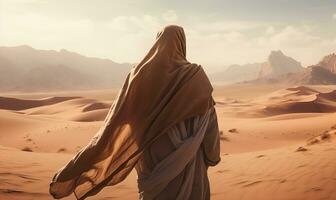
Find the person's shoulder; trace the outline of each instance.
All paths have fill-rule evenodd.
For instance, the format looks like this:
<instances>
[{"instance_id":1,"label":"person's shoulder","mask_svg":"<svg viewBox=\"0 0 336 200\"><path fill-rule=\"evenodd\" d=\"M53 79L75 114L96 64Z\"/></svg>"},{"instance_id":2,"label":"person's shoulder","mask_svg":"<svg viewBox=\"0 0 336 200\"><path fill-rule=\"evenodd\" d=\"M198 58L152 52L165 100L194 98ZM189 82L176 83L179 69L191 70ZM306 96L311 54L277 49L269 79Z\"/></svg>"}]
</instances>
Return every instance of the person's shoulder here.
<instances>
[{"instance_id":1,"label":"person's shoulder","mask_svg":"<svg viewBox=\"0 0 336 200\"><path fill-rule=\"evenodd\" d=\"M202 68L202 65L200 64L194 63L190 63L190 66L198 68Z\"/></svg>"},{"instance_id":2,"label":"person's shoulder","mask_svg":"<svg viewBox=\"0 0 336 200\"><path fill-rule=\"evenodd\" d=\"M200 71L206 75L207 75L207 74L203 66L199 64L193 64L195 69L198 69L196 70Z\"/></svg>"},{"instance_id":3,"label":"person's shoulder","mask_svg":"<svg viewBox=\"0 0 336 200\"><path fill-rule=\"evenodd\" d=\"M195 63L188 63L190 64L186 65L187 67L196 69L204 71L204 67L203 69L202 65Z\"/></svg>"},{"instance_id":4,"label":"person's shoulder","mask_svg":"<svg viewBox=\"0 0 336 200\"><path fill-rule=\"evenodd\" d=\"M202 65L194 63L190 63L187 65L184 66L188 69L186 70L193 73L196 73L204 77L206 77L207 80L208 78L208 76L206 72L202 66ZM210 82L209 79L208 81Z\"/></svg>"}]
</instances>

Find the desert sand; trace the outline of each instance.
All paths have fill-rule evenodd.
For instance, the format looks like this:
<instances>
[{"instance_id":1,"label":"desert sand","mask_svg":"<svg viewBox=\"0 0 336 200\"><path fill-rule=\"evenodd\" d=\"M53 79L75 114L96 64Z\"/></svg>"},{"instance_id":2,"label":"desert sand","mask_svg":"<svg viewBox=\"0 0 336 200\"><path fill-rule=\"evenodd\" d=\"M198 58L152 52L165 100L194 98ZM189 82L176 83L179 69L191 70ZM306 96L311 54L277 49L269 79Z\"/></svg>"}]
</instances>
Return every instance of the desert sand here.
<instances>
[{"instance_id":1,"label":"desert sand","mask_svg":"<svg viewBox=\"0 0 336 200\"><path fill-rule=\"evenodd\" d=\"M209 169L209 174L211 185L211 198L217 200L223 199L232 200L297 200L336 199L336 97L335 86L311 86L257 85L240 84L232 86L215 86L214 95L221 133L221 144L222 160L218 166ZM48 192L49 183L54 173L65 164L79 150L84 147L100 127L116 94L117 90L97 90L93 91L84 91L32 93L0 93L0 200L37 200L52 199ZM132 172L126 181L116 186L106 187L99 195L88 199L137 199L136 173ZM75 199L74 195L65 199Z\"/></svg>"}]
</instances>

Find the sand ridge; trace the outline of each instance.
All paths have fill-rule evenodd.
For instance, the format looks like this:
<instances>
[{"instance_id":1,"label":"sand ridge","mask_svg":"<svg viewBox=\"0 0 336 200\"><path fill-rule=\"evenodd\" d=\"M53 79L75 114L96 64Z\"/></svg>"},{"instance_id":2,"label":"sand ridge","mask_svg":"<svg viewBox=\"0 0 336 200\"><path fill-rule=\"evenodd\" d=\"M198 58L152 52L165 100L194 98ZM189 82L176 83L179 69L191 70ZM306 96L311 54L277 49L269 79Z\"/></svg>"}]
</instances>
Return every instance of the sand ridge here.
<instances>
[{"instance_id":1,"label":"sand ridge","mask_svg":"<svg viewBox=\"0 0 336 200\"><path fill-rule=\"evenodd\" d=\"M238 117L265 117L288 114L303 113L331 113L336 111L336 89L328 92L321 92L309 87L303 86L299 86L297 87L292 87L284 89L277 90L265 95L252 99L245 100L227 99L221 99L218 101L219 107L223 107L227 115L230 115Z\"/></svg>"},{"instance_id":2,"label":"sand ridge","mask_svg":"<svg viewBox=\"0 0 336 200\"><path fill-rule=\"evenodd\" d=\"M304 199L312 200L319 199L336 199L336 193L334 189L336 182L336 113L330 111L334 106L336 95L332 88L321 89L306 86L267 90L254 98L246 93L246 98L239 98L235 95L223 97L215 86L215 99L217 103L216 107L221 135L222 162L217 166L209 169L212 199L247 200L251 199L264 200L272 199L281 200ZM106 90L100 93L94 92L95 98L87 92L83 93L77 92L76 97L62 96L51 97L48 93L37 98L18 98L14 96L1 98L0 122L0 199L37 200L52 199L48 194L48 185L53 174L69 160L78 151L86 145L91 138L99 129L113 101L106 96ZM88 199L138 199L135 171L133 171L126 181L114 187L107 187L99 195ZM308 103L307 110L296 109L289 104ZM264 109L273 105L278 105L277 110L267 110L274 113L266 113ZM321 108L313 113L311 107ZM72 196L65 199L76 199Z\"/></svg>"}]
</instances>

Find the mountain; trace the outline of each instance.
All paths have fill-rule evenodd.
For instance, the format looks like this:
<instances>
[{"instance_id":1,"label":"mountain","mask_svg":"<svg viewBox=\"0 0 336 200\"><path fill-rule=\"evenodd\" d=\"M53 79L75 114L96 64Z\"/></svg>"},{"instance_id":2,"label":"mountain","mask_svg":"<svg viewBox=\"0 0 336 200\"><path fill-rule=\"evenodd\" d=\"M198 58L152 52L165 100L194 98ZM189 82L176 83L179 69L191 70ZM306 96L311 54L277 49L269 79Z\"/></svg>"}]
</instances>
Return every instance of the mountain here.
<instances>
[{"instance_id":1,"label":"mountain","mask_svg":"<svg viewBox=\"0 0 336 200\"><path fill-rule=\"evenodd\" d=\"M288 76L289 74L296 73L304 71L304 69L299 62L290 57L286 56L280 51L271 51L266 62L242 65L231 65L225 71L215 73L210 76L211 80L217 82L226 83L249 82L267 82L272 81L277 78L283 76Z\"/></svg>"},{"instance_id":2,"label":"mountain","mask_svg":"<svg viewBox=\"0 0 336 200\"><path fill-rule=\"evenodd\" d=\"M272 51L269 56L267 62L263 63L260 70L258 77L260 79L272 79L282 75L293 73L295 73L302 72L304 69L299 62L294 59L283 54L282 51Z\"/></svg>"},{"instance_id":3,"label":"mountain","mask_svg":"<svg viewBox=\"0 0 336 200\"><path fill-rule=\"evenodd\" d=\"M309 66L303 70L296 73L286 74L288 75L282 75L275 78L277 82L293 84L297 84L297 85L301 84L316 85L320 84L323 85L336 84L336 56L335 54L331 54L326 56L318 63L314 65L310 66Z\"/></svg>"},{"instance_id":4,"label":"mountain","mask_svg":"<svg viewBox=\"0 0 336 200\"><path fill-rule=\"evenodd\" d=\"M254 64L236 65L230 65L226 70L212 74L210 74L210 79L215 82L227 83L231 83L247 81L256 79L260 70L261 63L252 63Z\"/></svg>"},{"instance_id":5,"label":"mountain","mask_svg":"<svg viewBox=\"0 0 336 200\"><path fill-rule=\"evenodd\" d=\"M333 54L330 54L324 57L320 62L315 65L312 66L314 67L321 67L333 73L336 73L336 55L335 53L331 53Z\"/></svg>"},{"instance_id":6,"label":"mountain","mask_svg":"<svg viewBox=\"0 0 336 200\"><path fill-rule=\"evenodd\" d=\"M84 89L103 88L108 88L119 87L122 83L131 67L131 64L126 63L122 64L114 62L110 60L84 56L76 53L65 50L56 51L54 50L38 50L25 45L24 46L10 47L0 47L0 91L35 91L58 90Z\"/></svg>"},{"instance_id":7,"label":"mountain","mask_svg":"<svg viewBox=\"0 0 336 200\"><path fill-rule=\"evenodd\" d=\"M330 71L324 67L320 66L314 66L316 67L311 67L310 76L307 82L310 84L324 84L322 85L336 84L336 74Z\"/></svg>"},{"instance_id":8,"label":"mountain","mask_svg":"<svg viewBox=\"0 0 336 200\"><path fill-rule=\"evenodd\" d=\"M308 67L309 70L310 68L310 76L308 82L312 84L336 84L336 57L335 52L324 57L318 64Z\"/></svg>"}]
</instances>

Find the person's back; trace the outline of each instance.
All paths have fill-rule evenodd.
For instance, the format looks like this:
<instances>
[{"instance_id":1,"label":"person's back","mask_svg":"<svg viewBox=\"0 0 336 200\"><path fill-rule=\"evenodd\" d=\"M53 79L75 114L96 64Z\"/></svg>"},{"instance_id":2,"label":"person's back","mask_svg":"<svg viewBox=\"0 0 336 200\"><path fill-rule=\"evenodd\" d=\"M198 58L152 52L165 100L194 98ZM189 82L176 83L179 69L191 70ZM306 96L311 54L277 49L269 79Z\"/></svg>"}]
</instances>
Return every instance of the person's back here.
<instances>
[{"instance_id":1,"label":"person's back","mask_svg":"<svg viewBox=\"0 0 336 200\"><path fill-rule=\"evenodd\" d=\"M209 182L207 174L207 170L208 166L214 166L220 161L219 138L217 119L215 109L211 108L207 114L193 117L177 124L171 128L159 138L146 150L136 166L138 177L139 191L141 199L173 200L171 199L182 200L186 199L199 200L210 199L210 191Z\"/></svg>"},{"instance_id":2,"label":"person's back","mask_svg":"<svg viewBox=\"0 0 336 200\"><path fill-rule=\"evenodd\" d=\"M212 96L212 87L202 67L186 60L186 41L183 28L171 24L157 34L156 42L141 62L133 68L128 75L122 88L112 106L100 130L87 146L78 153L66 166L56 173L50 185L50 194L55 198L61 198L74 193L77 199L84 199L97 193L106 186L116 185L125 179L135 166L138 173L138 185L141 199L186 199L201 200L210 198L210 192L207 171L208 166L216 165L220 159L218 124Z\"/></svg>"}]
</instances>

